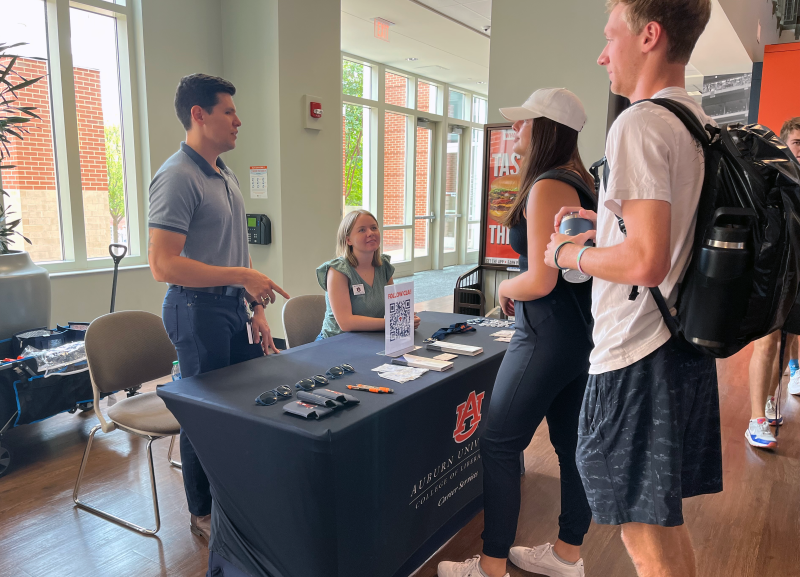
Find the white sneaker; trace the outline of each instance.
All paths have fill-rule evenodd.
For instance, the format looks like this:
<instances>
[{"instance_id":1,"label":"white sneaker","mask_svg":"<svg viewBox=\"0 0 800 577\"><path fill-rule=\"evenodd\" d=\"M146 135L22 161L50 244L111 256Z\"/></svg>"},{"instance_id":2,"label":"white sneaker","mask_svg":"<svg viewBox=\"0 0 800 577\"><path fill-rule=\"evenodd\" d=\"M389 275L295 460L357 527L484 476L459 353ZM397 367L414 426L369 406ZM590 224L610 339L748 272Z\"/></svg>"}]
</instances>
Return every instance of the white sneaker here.
<instances>
[{"instance_id":1,"label":"white sneaker","mask_svg":"<svg viewBox=\"0 0 800 577\"><path fill-rule=\"evenodd\" d=\"M750 445L755 447L772 449L777 447L777 441L771 431L766 418L750 419L748 430L745 435Z\"/></svg>"},{"instance_id":2,"label":"white sneaker","mask_svg":"<svg viewBox=\"0 0 800 577\"><path fill-rule=\"evenodd\" d=\"M579 559L575 564L569 564L559 560L554 554L553 546L549 543L532 548L524 547L512 547L509 554L509 560L516 566L526 571L552 577L584 577L584 567L583 560Z\"/></svg>"},{"instance_id":3,"label":"white sneaker","mask_svg":"<svg viewBox=\"0 0 800 577\"><path fill-rule=\"evenodd\" d=\"M800 369L794 375L790 377L788 386L788 390L790 394L795 395L800 395Z\"/></svg>"},{"instance_id":4,"label":"white sneaker","mask_svg":"<svg viewBox=\"0 0 800 577\"><path fill-rule=\"evenodd\" d=\"M481 571L479 561L481 555L476 555L472 558L463 562L451 562L447 561L438 563L437 572L438 577L483 577L484 575ZM507 572L504 577L510 577Z\"/></svg>"},{"instance_id":5,"label":"white sneaker","mask_svg":"<svg viewBox=\"0 0 800 577\"><path fill-rule=\"evenodd\" d=\"M782 415L778 411L774 396L768 398L766 402L765 409L765 415L769 425L775 426L779 426L783 423L783 419Z\"/></svg>"}]
</instances>

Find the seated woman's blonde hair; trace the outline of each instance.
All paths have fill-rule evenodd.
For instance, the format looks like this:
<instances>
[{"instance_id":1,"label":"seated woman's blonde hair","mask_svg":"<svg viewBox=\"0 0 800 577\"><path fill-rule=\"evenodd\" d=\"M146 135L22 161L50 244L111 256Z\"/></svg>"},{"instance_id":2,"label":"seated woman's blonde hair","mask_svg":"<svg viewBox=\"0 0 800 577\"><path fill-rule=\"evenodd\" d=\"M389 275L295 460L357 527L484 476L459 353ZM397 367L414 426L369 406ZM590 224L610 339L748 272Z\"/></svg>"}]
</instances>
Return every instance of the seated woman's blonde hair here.
<instances>
[{"instance_id":1,"label":"seated woman's blonde hair","mask_svg":"<svg viewBox=\"0 0 800 577\"><path fill-rule=\"evenodd\" d=\"M369 215L377 224L377 219L368 210L359 209L345 215L338 227L336 256L345 258L351 266L357 267L359 263L357 258L354 254L352 246L347 244L347 238L351 233L359 216L364 215ZM379 245L378 249L374 252L372 260L373 267L378 267L382 266L381 251L381 246Z\"/></svg>"}]
</instances>

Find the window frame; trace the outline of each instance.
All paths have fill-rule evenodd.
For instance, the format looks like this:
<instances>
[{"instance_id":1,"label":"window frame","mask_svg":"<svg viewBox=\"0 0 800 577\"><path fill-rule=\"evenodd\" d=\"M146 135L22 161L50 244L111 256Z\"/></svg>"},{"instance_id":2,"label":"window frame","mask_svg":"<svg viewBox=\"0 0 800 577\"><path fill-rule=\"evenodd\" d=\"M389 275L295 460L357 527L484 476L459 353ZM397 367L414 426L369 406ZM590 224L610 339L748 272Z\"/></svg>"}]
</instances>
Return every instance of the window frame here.
<instances>
[{"instance_id":1,"label":"window frame","mask_svg":"<svg viewBox=\"0 0 800 577\"><path fill-rule=\"evenodd\" d=\"M431 211L436 215L436 220L429 224L429 253L432 257L432 269L439 269L444 265L443 239L444 233L444 195L446 171L442 161L446 158L447 134L451 126L483 130L484 124L472 122L471 103L474 96L488 100L487 94L460 87L452 86L446 83L347 53L341 52L341 61L346 60L370 66L373 74L373 93L375 100L346 95L340 90L342 103L366 107L371 110L370 161L371 170L370 174L369 207L378 220L380 228L384 231L384 169L385 113L390 112L403 115L408 118L406 198L414 198L414 187L416 171L416 126L419 119L429 120L436 127L433 145L433 159ZM409 82L408 92L413 95L413 106L404 107L385 103L385 76L386 72L406 77ZM459 180L459 212L466 217L468 207L470 171L472 167L470 139L461 138L462 147ZM477 263L479 251L467 251L467 218L459 218L457 224L458 245L457 264ZM417 110L419 81L437 86L437 113ZM467 120L450 118L447 113L451 89L465 95L465 101L468 109ZM413 234L406 232L406 252L409 260L395 263L395 277L409 276L414 270ZM407 203L408 224L387 226L387 230L405 229L409 231L413 230L414 203Z\"/></svg>"},{"instance_id":2,"label":"window frame","mask_svg":"<svg viewBox=\"0 0 800 577\"><path fill-rule=\"evenodd\" d=\"M130 4L119 4L102 0L43 0L43 8L46 14L47 56L49 70L48 83L56 176L61 223L61 239L63 260L36 262L53 276L62 276L113 269L113 262L110 255L98 258L88 258L81 175L79 137L71 38L70 8L77 9L114 18L116 22L116 45L120 93L121 127L123 146L128 254L124 261L126 268L147 266L147 254L143 247L146 207L146 199L141 186L148 181L144 175L140 142L138 88L136 81L137 68L133 9Z\"/></svg>"}]
</instances>

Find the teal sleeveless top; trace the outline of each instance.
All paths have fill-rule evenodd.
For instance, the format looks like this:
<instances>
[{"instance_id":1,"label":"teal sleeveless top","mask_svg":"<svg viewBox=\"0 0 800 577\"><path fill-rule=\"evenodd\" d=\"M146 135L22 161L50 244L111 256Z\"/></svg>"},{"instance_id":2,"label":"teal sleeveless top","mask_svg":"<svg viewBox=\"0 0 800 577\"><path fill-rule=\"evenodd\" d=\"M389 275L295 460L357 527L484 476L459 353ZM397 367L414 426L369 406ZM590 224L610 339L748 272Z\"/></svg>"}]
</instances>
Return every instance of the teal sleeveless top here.
<instances>
[{"instance_id":1,"label":"teal sleeveless top","mask_svg":"<svg viewBox=\"0 0 800 577\"><path fill-rule=\"evenodd\" d=\"M381 258L382 263L381 267L376 267L372 286L365 282L357 272L347 261L344 257L338 257L319 266L316 270L317 279L320 285L326 292L326 311L321 333L318 338L327 338L337 335L342 332L334 316L327 291L327 275L330 267L347 277L353 315L380 318L384 318L384 288L392 277L395 269L390 263L390 255L383 254ZM353 285L363 285L364 294L353 295Z\"/></svg>"}]
</instances>

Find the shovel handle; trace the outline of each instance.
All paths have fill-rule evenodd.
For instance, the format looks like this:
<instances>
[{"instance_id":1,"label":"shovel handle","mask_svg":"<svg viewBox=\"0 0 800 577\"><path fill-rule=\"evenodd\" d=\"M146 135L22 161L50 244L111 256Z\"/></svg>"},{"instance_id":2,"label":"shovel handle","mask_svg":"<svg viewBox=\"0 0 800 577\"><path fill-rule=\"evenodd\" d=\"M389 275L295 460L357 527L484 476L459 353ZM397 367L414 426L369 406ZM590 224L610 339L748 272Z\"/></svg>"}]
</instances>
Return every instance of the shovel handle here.
<instances>
[{"instance_id":1,"label":"shovel handle","mask_svg":"<svg viewBox=\"0 0 800 577\"><path fill-rule=\"evenodd\" d=\"M114 262L115 266L119 264L124 257L126 256L128 249L127 245L121 244L115 244L113 243L109 245L109 253L112 258ZM121 253L117 253L114 249L121 249Z\"/></svg>"}]
</instances>

